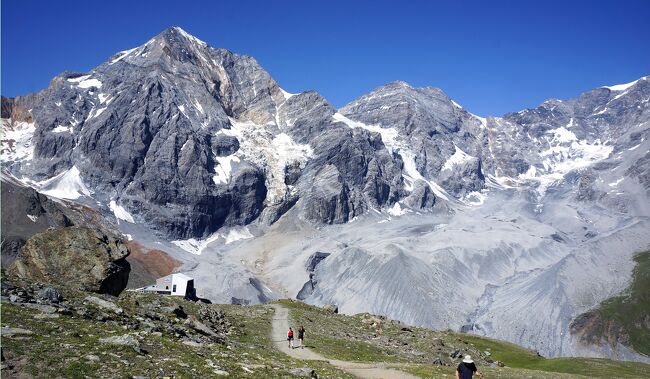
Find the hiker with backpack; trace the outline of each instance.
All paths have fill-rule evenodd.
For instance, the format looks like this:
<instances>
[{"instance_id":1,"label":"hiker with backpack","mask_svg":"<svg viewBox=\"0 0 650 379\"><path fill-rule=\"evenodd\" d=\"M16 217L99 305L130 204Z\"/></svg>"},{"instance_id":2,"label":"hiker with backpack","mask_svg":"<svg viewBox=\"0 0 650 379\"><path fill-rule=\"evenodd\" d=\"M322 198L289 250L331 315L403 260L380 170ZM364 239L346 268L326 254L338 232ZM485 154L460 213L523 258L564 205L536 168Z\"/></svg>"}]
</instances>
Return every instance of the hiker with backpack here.
<instances>
[{"instance_id":1,"label":"hiker with backpack","mask_svg":"<svg viewBox=\"0 0 650 379\"><path fill-rule=\"evenodd\" d=\"M472 379L475 372L477 376L482 378L483 374L477 370L476 366L470 355L466 355L462 361L458 366L456 372L456 379Z\"/></svg>"},{"instance_id":2,"label":"hiker with backpack","mask_svg":"<svg viewBox=\"0 0 650 379\"><path fill-rule=\"evenodd\" d=\"M298 331L298 339L300 348L304 349L304 340L305 330L303 326L301 325Z\"/></svg>"},{"instance_id":3,"label":"hiker with backpack","mask_svg":"<svg viewBox=\"0 0 650 379\"><path fill-rule=\"evenodd\" d=\"M291 327L289 327L289 329L287 333L288 346L291 350L292 349L294 348L294 344L293 339L294 341L294 335L293 331Z\"/></svg>"}]
</instances>

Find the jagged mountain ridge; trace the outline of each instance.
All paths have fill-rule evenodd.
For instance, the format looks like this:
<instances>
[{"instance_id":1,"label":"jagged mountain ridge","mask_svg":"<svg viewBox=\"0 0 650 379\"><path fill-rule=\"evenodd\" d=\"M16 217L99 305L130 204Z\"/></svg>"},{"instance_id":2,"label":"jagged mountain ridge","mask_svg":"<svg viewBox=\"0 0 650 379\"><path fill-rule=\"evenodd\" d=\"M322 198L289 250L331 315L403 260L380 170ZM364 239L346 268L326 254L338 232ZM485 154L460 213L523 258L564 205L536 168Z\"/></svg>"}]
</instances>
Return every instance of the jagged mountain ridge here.
<instances>
[{"instance_id":1,"label":"jagged mountain ridge","mask_svg":"<svg viewBox=\"0 0 650 379\"><path fill-rule=\"evenodd\" d=\"M87 74L63 73L41 93L3 101L3 169L48 195L86 202L117 218L126 232L142 224L198 256L180 256L194 276L205 284L204 296L223 302L259 302L285 294L295 296L309 280L312 290L304 299L315 304L338 303L344 312L372 311L419 325L466 330L507 339L552 355L583 354L566 333L570 319L623 287L631 269L631 253L647 246L648 193L650 186L648 138L648 76L627 85L599 88L567 101L549 100L536 108L486 119L471 114L436 88L415 89L402 82L389 83L337 111L315 92L288 94L251 58L210 47L178 28L170 28L140 47L119 53ZM333 253L310 273L301 266L315 250ZM597 354L624 357L635 357L616 347ZM540 313L553 312L554 322L539 322ZM583 270L582 282L562 277ZM321 224L341 224L320 229ZM250 250L266 253L260 258ZM526 299L538 299L533 307ZM504 321L494 323L495 314Z\"/></svg>"},{"instance_id":2,"label":"jagged mountain ridge","mask_svg":"<svg viewBox=\"0 0 650 379\"><path fill-rule=\"evenodd\" d=\"M602 134L597 125L613 115L603 110L594 121L593 110L609 102L629 102L631 98L602 87L571 102L550 101L535 109L486 120L467 112L437 88L416 89L403 82L393 82L349 104L338 113L317 93L287 94L252 58L213 48L178 28L170 28L140 47L121 52L86 75L62 74L43 93L13 100L22 113L28 107L38 129L34 130L34 158L27 167L12 163L9 170L39 183L69 170L79 170L84 183L98 193L111 193L104 202L113 201L175 237L206 237L224 225L246 225L266 211L264 219L272 222L300 199L309 198L306 218L329 223L346 222L373 207L390 206L402 198L407 206L429 209L437 198L481 201L480 191L486 188L485 174L508 181L537 176L565 154L555 143L585 141L578 149L589 150L583 166L607 156L609 149L599 145ZM546 148L546 156L521 157L527 149L507 150L517 145L504 143L513 135L532 149ZM310 191L315 186L299 184L317 182L321 178L336 185L327 191ZM239 140L256 140L246 149ZM170 183L176 194L160 190ZM622 130L607 130L615 139ZM250 134L261 125L266 133ZM542 191L549 180L541 180ZM580 109L570 109L578 101ZM351 128L341 128L340 121Z\"/></svg>"}]
</instances>

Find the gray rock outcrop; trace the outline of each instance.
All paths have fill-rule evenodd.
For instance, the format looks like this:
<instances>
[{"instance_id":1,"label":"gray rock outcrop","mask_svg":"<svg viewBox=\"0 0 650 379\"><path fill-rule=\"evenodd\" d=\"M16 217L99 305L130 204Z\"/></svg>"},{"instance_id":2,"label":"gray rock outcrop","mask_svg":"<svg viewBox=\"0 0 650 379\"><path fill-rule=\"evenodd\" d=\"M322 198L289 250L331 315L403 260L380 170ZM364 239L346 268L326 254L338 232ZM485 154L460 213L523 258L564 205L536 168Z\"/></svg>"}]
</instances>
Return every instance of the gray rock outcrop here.
<instances>
[{"instance_id":1,"label":"gray rock outcrop","mask_svg":"<svg viewBox=\"0 0 650 379\"><path fill-rule=\"evenodd\" d=\"M1 186L2 216L2 225L1 229L2 239L2 266L7 267L13 262L28 239L37 233L43 232L51 228L58 228L72 225L72 221L65 215L60 206L46 196L27 186L10 180L2 180Z\"/></svg>"},{"instance_id":2,"label":"gray rock outcrop","mask_svg":"<svg viewBox=\"0 0 650 379\"><path fill-rule=\"evenodd\" d=\"M17 258L9 268L11 274L34 281L53 284L65 287L75 287L88 291L117 295L126 288L130 267L125 259L128 255L128 250L120 241L87 228L79 227L70 227L61 229L39 233L28 240Z\"/></svg>"}]
</instances>

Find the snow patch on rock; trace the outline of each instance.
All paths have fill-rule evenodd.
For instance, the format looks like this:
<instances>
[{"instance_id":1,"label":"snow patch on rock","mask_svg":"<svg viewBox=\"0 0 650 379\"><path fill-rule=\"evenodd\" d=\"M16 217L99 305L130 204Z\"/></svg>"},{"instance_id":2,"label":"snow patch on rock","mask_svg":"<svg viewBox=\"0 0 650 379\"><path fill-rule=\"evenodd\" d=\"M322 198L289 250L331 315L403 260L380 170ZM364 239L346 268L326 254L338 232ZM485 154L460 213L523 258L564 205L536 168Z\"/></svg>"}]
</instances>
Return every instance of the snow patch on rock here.
<instances>
[{"instance_id":1,"label":"snow patch on rock","mask_svg":"<svg viewBox=\"0 0 650 379\"><path fill-rule=\"evenodd\" d=\"M225 235L222 235L224 239L224 243L227 245L237 241L252 238L254 237L247 227L242 227L240 228L233 228L228 231Z\"/></svg>"},{"instance_id":2,"label":"snow patch on rock","mask_svg":"<svg viewBox=\"0 0 650 379\"><path fill-rule=\"evenodd\" d=\"M132 52L136 50L138 48L135 48L131 49L123 51L117 53L115 58L111 60L111 61L107 64L112 65L118 62L126 57Z\"/></svg>"},{"instance_id":3,"label":"snow patch on rock","mask_svg":"<svg viewBox=\"0 0 650 379\"><path fill-rule=\"evenodd\" d=\"M97 79L91 78L89 77L92 75L85 75L75 78L67 79L68 82L77 83L77 87L84 89L87 89L92 87L101 88L102 86L102 82Z\"/></svg>"},{"instance_id":4,"label":"snow patch on rock","mask_svg":"<svg viewBox=\"0 0 650 379\"><path fill-rule=\"evenodd\" d=\"M576 141L578 140L575 134L567 129L568 128L561 127L559 128L548 131L548 133L553 135L552 140L554 142L560 143L567 142ZM573 119L570 120L573 121Z\"/></svg>"},{"instance_id":5,"label":"snow patch on rock","mask_svg":"<svg viewBox=\"0 0 650 379\"><path fill-rule=\"evenodd\" d=\"M175 240L171 242L183 250L192 254L201 255L208 246L213 243L220 240L226 245L242 240L254 238L248 227L236 227L215 233L205 239L198 239L192 238L185 240Z\"/></svg>"},{"instance_id":6,"label":"snow patch on rock","mask_svg":"<svg viewBox=\"0 0 650 379\"><path fill-rule=\"evenodd\" d=\"M230 180L232 172L233 165L231 164L240 162L240 159L234 155L223 157L216 157L218 164L215 168L215 174L213 177L213 181L217 184L227 184Z\"/></svg>"},{"instance_id":7,"label":"snow patch on rock","mask_svg":"<svg viewBox=\"0 0 650 379\"><path fill-rule=\"evenodd\" d=\"M282 93L285 100L285 101L290 99L292 97L297 95L288 92L281 88L280 89L280 90Z\"/></svg>"},{"instance_id":8,"label":"snow patch on rock","mask_svg":"<svg viewBox=\"0 0 650 379\"><path fill-rule=\"evenodd\" d=\"M452 171L454 166L463 164L467 162L472 160L474 157L466 153L455 145L454 144L455 150L454 154L451 157L447 159L442 168L441 171Z\"/></svg>"},{"instance_id":9,"label":"snow patch on rock","mask_svg":"<svg viewBox=\"0 0 650 379\"><path fill-rule=\"evenodd\" d=\"M116 202L115 200L111 200L109 204L109 207L117 219L120 220L126 221L130 223L135 223L133 216L123 207Z\"/></svg>"},{"instance_id":10,"label":"snow patch on rock","mask_svg":"<svg viewBox=\"0 0 650 379\"><path fill-rule=\"evenodd\" d=\"M32 143L32 139L36 128L34 123L20 122L15 123L10 119L2 119L1 157L3 162L15 162L27 160L32 160L34 153L34 147Z\"/></svg>"},{"instance_id":11,"label":"snow patch on rock","mask_svg":"<svg viewBox=\"0 0 650 379\"><path fill-rule=\"evenodd\" d=\"M402 208L399 202L396 202L393 206L387 210L387 213L392 216L398 217L399 216L405 215L406 213L410 212L410 210L406 208Z\"/></svg>"},{"instance_id":12,"label":"snow patch on rock","mask_svg":"<svg viewBox=\"0 0 650 379\"><path fill-rule=\"evenodd\" d=\"M67 127L60 125L51 130L54 133L71 133L73 132L73 128L70 126L71 127Z\"/></svg>"},{"instance_id":13,"label":"snow patch on rock","mask_svg":"<svg viewBox=\"0 0 650 379\"><path fill-rule=\"evenodd\" d=\"M192 103L199 113L200 112L201 114L205 114L205 112L202 106L198 101L197 99L192 99Z\"/></svg>"},{"instance_id":14,"label":"snow patch on rock","mask_svg":"<svg viewBox=\"0 0 650 379\"><path fill-rule=\"evenodd\" d=\"M91 192L83 182L77 167L73 166L72 168L49 179L35 184L40 192L46 195L62 199L68 199L72 200L77 199L82 196L90 196Z\"/></svg>"},{"instance_id":15,"label":"snow patch on rock","mask_svg":"<svg viewBox=\"0 0 650 379\"><path fill-rule=\"evenodd\" d=\"M634 80L636 81L628 82L630 83L621 84L610 86L605 86L602 88L606 88L610 90L611 91L624 91L636 84L639 80Z\"/></svg>"},{"instance_id":16,"label":"snow patch on rock","mask_svg":"<svg viewBox=\"0 0 650 379\"><path fill-rule=\"evenodd\" d=\"M585 168L597 162L607 158L613 150L613 146L606 145L597 140L592 143L582 140L578 140L572 132L567 133L561 132L558 134L554 134L550 141L551 143L548 149L541 152L539 156L543 159L541 166L532 165L525 173L519 175L518 179L525 181L531 180L539 182L536 191L540 199L545 194L547 189L554 183L563 179L565 175L572 171ZM560 127L567 132L569 131Z\"/></svg>"},{"instance_id":17,"label":"snow patch on rock","mask_svg":"<svg viewBox=\"0 0 650 379\"><path fill-rule=\"evenodd\" d=\"M266 202L270 204L276 203L282 200L289 189L285 183L285 168L288 164L297 162L303 164L313 156L313 150L309 145L296 143L287 133L278 133L274 123L260 125L250 121L242 121L230 118L232 129L222 129L216 133L237 137L240 143L240 149L231 156L246 161L251 162L265 170L266 174L267 195Z\"/></svg>"},{"instance_id":18,"label":"snow patch on rock","mask_svg":"<svg viewBox=\"0 0 650 379\"><path fill-rule=\"evenodd\" d=\"M470 113L472 116L478 120L479 120L480 124L482 129L487 127L487 118L483 117Z\"/></svg>"},{"instance_id":19,"label":"snow patch on rock","mask_svg":"<svg viewBox=\"0 0 650 379\"><path fill-rule=\"evenodd\" d=\"M100 104L106 103L106 105L111 104L109 103L113 100L111 96L103 93L99 93L98 95L99 101L100 99Z\"/></svg>"}]
</instances>

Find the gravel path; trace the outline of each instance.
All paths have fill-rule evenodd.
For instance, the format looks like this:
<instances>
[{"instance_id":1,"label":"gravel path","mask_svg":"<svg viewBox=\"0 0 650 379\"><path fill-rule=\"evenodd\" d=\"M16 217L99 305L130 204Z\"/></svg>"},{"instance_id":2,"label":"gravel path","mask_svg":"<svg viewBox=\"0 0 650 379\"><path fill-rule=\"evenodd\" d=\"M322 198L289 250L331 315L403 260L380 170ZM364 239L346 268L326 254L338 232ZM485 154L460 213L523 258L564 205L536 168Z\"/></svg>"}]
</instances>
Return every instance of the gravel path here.
<instances>
[{"instance_id":1,"label":"gravel path","mask_svg":"<svg viewBox=\"0 0 650 379\"><path fill-rule=\"evenodd\" d=\"M289 349L286 337L286 333L289 327L289 310L278 303L269 305L276 311L272 323L272 340L277 349L292 357L304 360L316 360L327 361L332 365L345 371L359 378L370 379L417 379L417 377L401 371L386 368L387 363L362 363L328 359L314 352L308 348Z\"/></svg>"}]
</instances>

